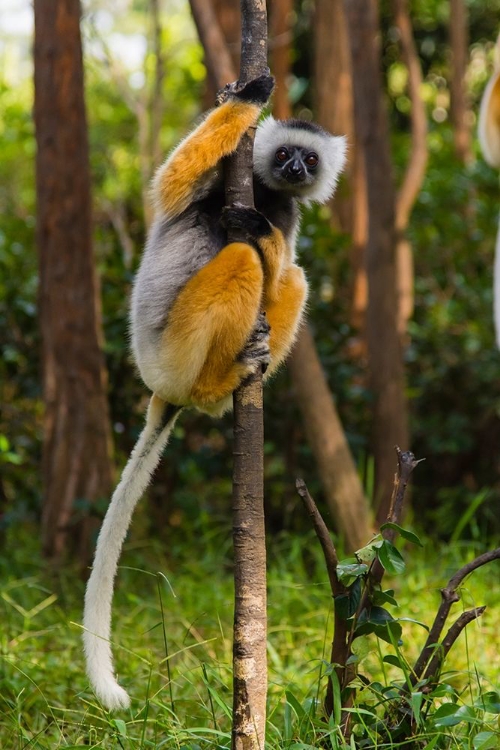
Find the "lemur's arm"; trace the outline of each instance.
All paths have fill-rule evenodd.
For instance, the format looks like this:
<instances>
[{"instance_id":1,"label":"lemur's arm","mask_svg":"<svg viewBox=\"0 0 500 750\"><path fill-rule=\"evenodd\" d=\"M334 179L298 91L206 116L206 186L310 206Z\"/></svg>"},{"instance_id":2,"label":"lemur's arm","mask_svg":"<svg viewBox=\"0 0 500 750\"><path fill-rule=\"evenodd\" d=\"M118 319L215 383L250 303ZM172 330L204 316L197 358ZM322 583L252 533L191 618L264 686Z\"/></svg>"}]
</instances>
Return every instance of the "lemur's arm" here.
<instances>
[{"instance_id":1,"label":"lemur's arm","mask_svg":"<svg viewBox=\"0 0 500 750\"><path fill-rule=\"evenodd\" d=\"M239 233L243 233L247 242L255 246L261 257L264 273L264 290L263 303L265 308L268 302L274 302L278 294L279 283L284 271L291 265L293 258L293 251L288 245L282 232L270 223L266 217L256 209L238 205L224 208L223 220L226 227L237 229Z\"/></svg>"},{"instance_id":2,"label":"lemur's arm","mask_svg":"<svg viewBox=\"0 0 500 750\"><path fill-rule=\"evenodd\" d=\"M265 75L250 82L238 91L234 83L229 85L218 94L219 107L209 113L199 127L178 146L158 171L153 186L154 199L157 207L170 217L178 215L189 206L195 196L201 180L217 166L222 158L229 155L235 151L243 135L249 127L255 124L263 106L267 101L272 91L274 80L271 76Z\"/></svg>"}]
</instances>

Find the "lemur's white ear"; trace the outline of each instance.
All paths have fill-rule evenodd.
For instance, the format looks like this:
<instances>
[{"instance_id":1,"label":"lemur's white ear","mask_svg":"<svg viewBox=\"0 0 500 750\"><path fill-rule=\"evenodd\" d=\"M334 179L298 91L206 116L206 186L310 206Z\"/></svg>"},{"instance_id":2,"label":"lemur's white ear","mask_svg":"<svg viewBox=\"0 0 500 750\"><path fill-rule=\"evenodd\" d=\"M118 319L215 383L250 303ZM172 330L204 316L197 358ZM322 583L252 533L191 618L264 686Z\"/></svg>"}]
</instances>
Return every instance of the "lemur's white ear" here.
<instances>
[{"instance_id":1,"label":"lemur's white ear","mask_svg":"<svg viewBox=\"0 0 500 750\"><path fill-rule=\"evenodd\" d=\"M495 70L492 77L488 83L482 97L479 114L478 127L478 136L484 158L492 167L500 167L500 48L500 34L496 44L496 51Z\"/></svg>"}]
</instances>

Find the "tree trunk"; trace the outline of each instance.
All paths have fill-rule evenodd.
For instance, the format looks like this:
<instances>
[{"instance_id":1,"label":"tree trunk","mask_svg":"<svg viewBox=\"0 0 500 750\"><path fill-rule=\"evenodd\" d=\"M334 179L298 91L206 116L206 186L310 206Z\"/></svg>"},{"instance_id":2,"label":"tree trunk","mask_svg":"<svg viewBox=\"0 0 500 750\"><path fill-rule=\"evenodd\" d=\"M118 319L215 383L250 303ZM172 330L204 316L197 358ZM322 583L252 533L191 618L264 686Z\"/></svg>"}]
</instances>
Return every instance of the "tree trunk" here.
<instances>
[{"instance_id":1,"label":"tree trunk","mask_svg":"<svg viewBox=\"0 0 500 750\"><path fill-rule=\"evenodd\" d=\"M332 209L342 230L350 234L352 239L351 252L351 263L353 275L351 321L356 328L364 330L367 301L367 284L365 255L367 236L367 206L366 183L362 150L357 145L354 124L354 107L352 81L351 56L345 15L342 0L316 0L314 19L314 58L315 108L318 122L328 131L346 135L349 143L346 169L339 188L333 199Z\"/></svg>"},{"instance_id":2,"label":"tree trunk","mask_svg":"<svg viewBox=\"0 0 500 750\"><path fill-rule=\"evenodd\" d=\"M450 0L450 27L451 75L450 87L451 91L451 118L453 127L455 151L460 160L464 163L468 163L473 159L471 144L470 110L466 88L466 74L467 70L469 37L468 30L468 12L464 0Z\"/></svg>"},{"instance_id":3,"label":"tree trunk","mask_svg":"<svg viewBox=\"0 0 500 750\"><path fill-rule=\"evenodd\" d=\"M314 454L328 505L337 529L342 536L346 546L351 551L363 546L370 535L370 514L361 482L318 356L310 327L303 326L288 360L288 364L298 404L301 411L309 443ZM330 131L342 134L352 132L353 104L350 83L350 52L344 40L346 28L343 11L339 14L338 0L322 0L316 4L315 30L316 90L318 122ZM286 119L292 116L289 98L283 94L278 101L274 98L274 116ZM290 56L280 56L279 75L276 76L278 90L280 79L285 86L290 72ZM291 13L273 27L274 33L287 39L291 34ZM273 17L285 10L278 3L273 5ZM338 55L343 55L343 63L337 66ZM338 100L342 102L338 108L330 103ZM332 98L331 91L340 93ZM337 43L330 43L334 37Z\"/></svg>"},{"instance_id":4,"label":"tree trunk","mask_svg":"<svg viewBox=\"0 0 500 750\"><path fill-rule=\"evenodd\" d=\"M379 44L378 6L374 0L345 0L344 6L348 23L352 54L356 130L358 134L359 147L363 149L368 189L369 227L367 249L367 268L369 287L367 334L371 387L374 399L373 410L372 447L375 463L375 502L378 507L377 518L386 516L392 488L395 469L394 445L399 445L406 449L408 444L408 420L401 346L397 326L397 311L395 253L395 195L389 146L389 136L386 115L382 105L381 59Z\"/></svg>"},{"instance_id":5,"label":"tree trunk","mask_svg":"<svg viewBox=\"0 0 500 750\"><path fill-rule=\"evenodd\" d=\"M205 52L205 62L211 85L209 90L210 100L210 106L213 106L216 91L226 83L233 81L235 67L215 12L212 0L190 0L190 6L202 47Z\"/></svg>"},{"instance_id":6,"label":"tree trunk","mask_svg":"<svg viewBox=\"0 0 500 750\"><path fill-rule=\"evenodd\" d=\"M265 747L267 684L267 588L264 501L263 451L264 430L263 417L262 373L258 372L243 381L233 394L234 413L233 529L235 602L233 636L233 707L232 750L258 750ZM241 60L239 80L242 85L267 71L267 16L265 0L241 0L242 27L241 42ZM253 141L255 130L251 128L243 137L235 153L224 165L226 205L240 204L253 206ZM229 232L228 241L243 241L237 232Z\"/></svg>"},{"instance_id":7,"label":"tree trunk","mask_svg":"<svg viewBox=\"0 0 500 750\"><path fill-rule=\"evenodd\" d=\"M293 14L293 0L273 0L271 7L270 22L270 49L273 73L276 83L273 98L273 114L278 119L288 119L291 115L291 108L288 93L288 79L291 73L291 48L292 32L291 25Z\"/></svg>"},{"instance_id":8,"label":"tree trunk","mask_svg":"<svg viewBox=\"0 0 500 750\"><path fill-rule=\"evenodd\" d=\"M408 86L411 105L411 149L405 173L396 200L395 222L397 238L396 255L396 267L398 310L398 330L403 343L406 337L408 322L413 313L414 297L414 270L412 249L406 235L411 212L423 182L428 158L427 135L427 122L425 106L421 96L422 82L422 73L419 59L413 36L408 0L394 0L394 13L396 25L399 31L402 56L408 71Z\"/></svg>"},{"instance_id":9,"label":"tree trunk","mask_svg":"<svg viewBox=\"0 0 500 750\"><path fill-rule=\"evenodd\" d=\"M42 538L45 555L58 558L66 551L77 552L85 563L89 553L89 512L78 518L74 502L84 500L90 503L109 494L112 484L111 435L106 397L106 376L100 344L102 340L99 299L92 254L90 188L87 130L83 92L83 70L80 31L80 0L35 0L35 116L37 145L36 182L38 208L36 236L39 255L39 309L42 340L43 384L45 406L43 460L44 498L42 516Z\"/></svg>"},{"instance_id":10,"label":"tree trunk","mask_svg":"<svg viewBox=\"0 0 500 750\"><path fill-rule=\"evenodd\" d=\"M297 400L302 412L308 440L317 462L322 483L330 510L337 530L342 536L347 550L353 551L365 545L371 537L370 514L361 483L331 394L315 348L313 338L309 328L304 326L295 344L292 355L289 359L289 366Z\"/></svg>"}]
</instances>

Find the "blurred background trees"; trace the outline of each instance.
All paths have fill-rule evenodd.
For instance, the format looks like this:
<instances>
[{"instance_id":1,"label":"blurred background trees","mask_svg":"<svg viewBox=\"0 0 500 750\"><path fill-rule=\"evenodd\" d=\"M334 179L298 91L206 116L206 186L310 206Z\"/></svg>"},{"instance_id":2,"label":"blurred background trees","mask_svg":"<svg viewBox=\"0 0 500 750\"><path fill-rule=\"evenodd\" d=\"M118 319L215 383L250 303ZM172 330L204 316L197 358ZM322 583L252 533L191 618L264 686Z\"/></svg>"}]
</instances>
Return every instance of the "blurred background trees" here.
<instances>
[{"instance_id":1,"label":"blurred background trees","mask_svg":"<svg viewBox=\"0 0 500 750\"><path fill-rule=\"evenodd\" d=\"M480 96L491 70L500 9L500 0L363 2L339 2L270 2L270 52L279 85L275 103L276 114L318 119L325 127L350 135L350 162L332 207L305 211L299 249L311 283L309 324L338 421L337 436L345 437L362 493L383 516L395 440L427 460L420 466L413 494L417 522L437 537L481 538L498 534L500 407L499 355L494 346L491 281L498 206L497 174L479 158L474 130ZM207 81L203 54L187 1L169 0L112 3L107 0L84 2L82 24L93 209L92 230L95 265L100 280L109 408L117 469L122 465L140 429L147 393L135 376L127 345L128 295L149 220L148 182L157 164L212 101L216 83ZM42 349L43 309L37 307L38 259L35 250L35 143L32 72L29 60L31 14L29 4L16 3L2 11L0 85L2 158L0 162L0 337L1 345L0 500L2 528L29 521L39 524L48 487L42 483L41 450L43 431ZM184 415L149 494L150 532L165 534L180 526L188 537L191 522L201 515L226 516L230 489L231 419L216 423L193 413ZM269 531L300 530L306 525L294 488L295 476L303 475L316 499L335 512L325 471L317 472L326 438L312 439L305 412L318 393L300 394L296 378L284 369L266 390L266 496ZM213 5L231 57L235 51L233 2L218 0ZM73 497L78 517L101 512L107 503L106 492L94 497L82 484ZM421 172L404 218L401 201L411 166ZM348 16L357 9L373 11L365 15L365 43L360 45L361 26ZM52 469L62 482L68 475L61 461ZM81 259L88 249L58 248ZM96 463L85 459L89 471ZM103 452L95 445L95 459Z\"/></svg>"}]
</instances>

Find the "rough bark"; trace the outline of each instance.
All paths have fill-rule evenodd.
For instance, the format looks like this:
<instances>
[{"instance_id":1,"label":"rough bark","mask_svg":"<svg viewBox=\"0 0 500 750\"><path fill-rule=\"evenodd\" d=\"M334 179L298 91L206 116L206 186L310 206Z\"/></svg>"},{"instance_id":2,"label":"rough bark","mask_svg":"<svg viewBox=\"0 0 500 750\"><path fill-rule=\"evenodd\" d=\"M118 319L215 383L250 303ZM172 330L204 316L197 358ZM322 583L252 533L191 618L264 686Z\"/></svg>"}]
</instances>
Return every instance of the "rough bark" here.
<instances>
[{"instance_id":1,"label":"rough bark","mask_svg":"<svg viewBox=\"0 0 500 750\"><path fill-rule=\"evenodd\" d=\"M263 467L263 422L262 373L256 373L241 384L234 394L234 440L233 519L235 604L233 639L233 711L232 750L257 750L265 745L266 702L267 694L267 610ZM242 26L241 59L239 81L243 84L267 71L267 17L265 0L241 0ZM244 136L236 152L226 164L225 175L226 203L230 205L238 202L245 205L253 205L253 129ZM229 235L229 241L240 238Z\"/></svg>"},{"instance_id":2,"label":"rough bark","mask_svg":"<svg viewBox=\"0 0 500 750\"><path fill-rule=\"evenodd\" d=\"M35 0L35 115L37 150L36 164L37 214L36 240L39 256L39 310L42 341L44 414L42 542L45 554L58 559L65 551L77 552L85 563L89 552L89 515L79 518L75 512L75 502L82 499L91 502L108 495L113 482L110 457L111 435L106 397L106 376L100 344L102 340L99 299L92 254L90 184L87 130L84 99L79 0Z\"/></svg>"},{"instance_id":3,"label":"rough bark","mask_svg":"<svg viewBox=\"0 0 500 750\"><path fill-rule=\"evenodd\" d=\"M371 390L373 394L372 450L375 463L375 503L378 507L377 517L384 519L387 513L395 466L394 445L408 446L408 422L401 346L397 326L397 309L395 251L395 194L389 146L389 135L386 115L382 103L381 61L379 45L378 9L375 0L344 0L344 7L348 24L351 46L357 143L363 151L368 189L369 226L367 248L367 269L369 288L367 323L367 336Z\"/></svg>"},{"instance_id":4,"label":"rough bark","mask_svg":"<svg viewBox=\"0 0 500 750\"><path fill-rule=\"evenodd\" d=\"M468 12L464 0L450 0L450 25L449 29L451 58L451 78L450 82L451 94L451 118L453 126L455 153L463 163L469 163L472 159L470 106L469 105L466 87L466 75L467 71L469 38L468 27Z\"/></svg>"}]
</instances>

